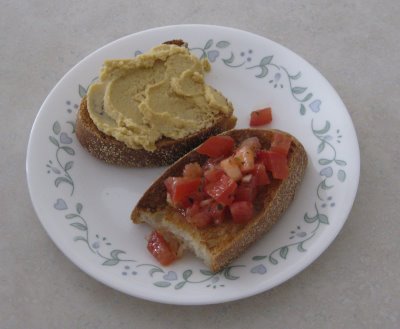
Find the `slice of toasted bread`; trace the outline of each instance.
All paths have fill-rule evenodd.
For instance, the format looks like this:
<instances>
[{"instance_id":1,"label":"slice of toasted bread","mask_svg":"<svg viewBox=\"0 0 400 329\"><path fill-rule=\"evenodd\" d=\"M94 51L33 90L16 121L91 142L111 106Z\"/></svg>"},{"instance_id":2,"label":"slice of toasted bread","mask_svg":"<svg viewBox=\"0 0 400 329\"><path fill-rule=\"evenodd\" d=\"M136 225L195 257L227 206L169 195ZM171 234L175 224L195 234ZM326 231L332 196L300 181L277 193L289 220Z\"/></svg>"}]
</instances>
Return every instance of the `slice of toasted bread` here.
<instances>
[{"instance_id":1,"label":"slice of toasted bread","mask_svg":"<svg viewBox=\"0 0 400 329\"><path fill-rule=\"evenodd\" d=\"M236 118L232 116L221 116L217 118L212 126L206 129L203 129L196 133L181 139L176 140L164 138L160 140L156 143L157 149L153 152L142 149L134 149L130 148L120 141L100 131L93 122L88 113L86 98L83 98L77 115L76 126L76 136L83 147L91 154L97 158L111 164L129 167L152 167L169 165L200 144L206 139L211 136L233 128L236 123Z\"/></svg>"},{"instance_id":2,"label":"slice of toasted bread","mask_svg":"<svg viewBox=\"0 0 400 329\"><path fill-rule=\"evenodd\" d=\"M107 134L99 130L91 118L88 110L86 97L84 97L81 102L76 121L76 136L83 147L93 156L110 164L118 165L128 167L152 167L169 165L200 144L209 137L225 131L234 128L236 124L236 117L233 116L233 109L230 103L227 101L231 109L230 113L224 114L222 112L216 115L211 125L187 136L179 139L173 139L164 137L156 142L156 150L152 151L145 150L144 148L131 148L124 143ZM180 39L169 40L163 43L187 48L187 43ZM223 97L221 93L212 88L217 93Z\"/></svg>"},{"instance_id":3,"label":"slice of toasted bread","mask_svg":"<svg viewBox=\"0 0 400 329\"><path fill-rule=\"evenodd\" d=\"M282 180L272 179L271 183L260 190L254 205L255 213L254 218L247 224L236 224L231 221L224 221L221 225L205 227L200 229L191 224L178 212L166 202L166 189L163 181L170 176L181 176L184 167L187 163L196 162L203 164L208 157L197 153L195 149L180 159L169 168L152 184L139 201L131 214L131 218L134 223L146 223L156 229L171 233L182 243L196 254L214 273L219 271L244 252L246 248L271 228L274 223L278 220L293 200L296 189L303 177L307 164L307 155L301 143L291 135L292 141L288 156L289 175L287 179ZM222 134L233 137L237 144L249 137L255 136L259 138L263 148L269 148L274 130L242 129L244 130L232 130Z\"/></svg>"}]
</instances>

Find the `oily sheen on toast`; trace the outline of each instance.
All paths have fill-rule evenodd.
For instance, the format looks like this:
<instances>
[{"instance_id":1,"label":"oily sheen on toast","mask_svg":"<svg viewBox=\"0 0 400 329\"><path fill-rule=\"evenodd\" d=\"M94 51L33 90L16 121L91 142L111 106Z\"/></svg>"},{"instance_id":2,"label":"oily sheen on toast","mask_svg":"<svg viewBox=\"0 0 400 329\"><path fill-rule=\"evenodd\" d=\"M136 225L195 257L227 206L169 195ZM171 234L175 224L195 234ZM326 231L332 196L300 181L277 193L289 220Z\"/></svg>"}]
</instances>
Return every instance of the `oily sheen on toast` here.
<instances>
[{"instance_id":1,"label":"oily sheen on toast","mask_svg":"<svg viewBox=\"0 0 400 329\"><path fill-rule=\"evenodd\" d=\"M272 179L271 183L260 190L254 204L254 218L246 224L237 224L230 221L226 221L219 225L214 225L203 228L198 228L188 222L183 216L167 203L166 197L167 193L164 181L168 177L181 175L186 163L197 162L201 165L207 160L207 156L198 153L194 149L176 162L161 175L147 190L132 211L131 218L134 224L145 223L158 230L172 235L186 248L191 250L214 272L218 272L240 255L254 242L267 232L286 210L294 198L296 189L302 180L307 164L307 155L303 146L295 137L291 136L292 140L288 155L289 177L283 180ZM237 144L250 137L257 137L266 150L270 147L274 130L243 129L229 131L222 134L231 136Z\"/></svg>"}]
</instances>

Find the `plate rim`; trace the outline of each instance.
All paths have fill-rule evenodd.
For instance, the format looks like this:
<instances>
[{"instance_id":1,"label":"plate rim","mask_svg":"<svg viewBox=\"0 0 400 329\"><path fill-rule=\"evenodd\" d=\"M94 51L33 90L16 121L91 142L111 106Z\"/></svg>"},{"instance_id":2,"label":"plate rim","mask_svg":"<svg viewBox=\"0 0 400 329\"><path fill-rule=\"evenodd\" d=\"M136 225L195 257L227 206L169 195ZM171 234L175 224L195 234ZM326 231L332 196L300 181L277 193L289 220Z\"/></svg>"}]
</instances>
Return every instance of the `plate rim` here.
<instances>
[{"instance_id":1,"label":"plate rim","mask_svg":"<svg viewBox=\"0 0 400 329\"><path fill-rule=\"evenodd\" d=\"M116 290L135 297L155 302L178 305L203 305L214 304L247 298L271 289L296 276L322 255L333 242L342 229L347 220L353 206L359 188L360 170L360 153L359 144L355 128L349 112L343 101L331 84L319 70L302 57L285 46L266 37L244 30L236 28L217 25L201 24L180 24L176 25L170 25L151 28L123 36L106 44L91 52L67 71L51 90L43 102L35 118L30 132L26 156L26 174L30 198L37 217L48 235L53 242L64 255L81 270L96 280ZM38 207L33 200L32 182L30 180L30 170L29 165L30 155L32 151L32 136L41 119L44 114L44 109L54 93L65 80L67 76L90 57L106 48L112 47L116 43L120 42L128 38L146 33L153 33L161 30L176 29L181 29L187 27L198 28L221 29L234 33L234 32L247 33L258 38L266 40L281 48L292 56L296 56L305 62L310 68L314 69L330 88L334 95L340 102L347 115L347 121L351 124L350 128L354 133L354 143L358 146L352 159L354 164L355 171L355 175L352 179L354 182L354 191L351 196L351 200L345 210L341 212L343 219L342 224L336 227L336 230L332 231L329 239L320 247L315 251L304 256L301 265L297 266L295 272L291 271L284 272L274 284L261 290L255 286L253 288L240 293L236 297L226 298L222 296L211 300L205 300L186 302L179 302L179 300L167 301L163 298L158 298L152 294L149 295L138 292L133 293L125 291L112 280L103 279L103 275L97 275L95 270L90 267L86 267L73 257L72 252L66 252L62 246L58 243L50 233L39 213Z\"/></svg>"}]
</instances>

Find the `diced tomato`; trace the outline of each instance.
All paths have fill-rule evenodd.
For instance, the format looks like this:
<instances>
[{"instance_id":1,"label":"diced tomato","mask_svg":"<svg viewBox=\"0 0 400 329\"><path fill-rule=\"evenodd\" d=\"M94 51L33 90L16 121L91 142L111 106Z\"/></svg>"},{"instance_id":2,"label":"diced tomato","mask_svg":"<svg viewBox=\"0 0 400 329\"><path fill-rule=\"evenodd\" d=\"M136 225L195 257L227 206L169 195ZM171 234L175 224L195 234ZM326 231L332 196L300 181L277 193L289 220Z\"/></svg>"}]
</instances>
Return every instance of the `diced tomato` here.
<instances>
[{"instance_id":1,"label":"diced tomato","mask_svg":"<svg viewBox=\"0 0 400 329\"><path fill-rule=\"evenodd\" d=\"M201 209L200 206L199 202L194 202L193 204L185 209L185 214L184 212L185 217L191 217L195 215L200 212Z\"/></svg>"},{"instance_id":2,"label":"diced tomato","mask_svg":"<svg viewBox=\"0 0 400 329\"><path fill-rule=\"evenodd\" d=\"M202 177L203 173L203 170L200 165L196 162L192 163L190 163L186 164L183 170L183 176L191 178Z\"/></svg>"},{"instance_id":3,"label":"diced tomato","mask_svg":"<svg viewBox=\"0 0 400 329\"><path fill-rule=\"evenodd\" d=\"M284 179L288 177L289 171L287 160L287 156L279 152L262 150L257 153L258 160L264 164L267 171L270 171L275 179Z\"/></svg>"},{"instance_id":4,"label":"diced tomato","mask_svg":"<svg viewBox=\"0 0 400 329\"><path fill-rule=\"evenodd\" d=\"M244 140L240 143L239 148L245 145L249 147L255 152L256 152L261 149L261 144L258 138L259 137L251 137Z\"/></svg>"},{"instance_id":5,"label":"diced tomato","mask_svg":"<svg viewBox=\"0 0 400 329\"><path fill-rule=\"evenodd\" d=\"M270 151L269 151L268 155L269 161L269 165L270 165L273 178L278 179L285 179L288 177L289 171L287 160L287 156L286 156L281 153Z\"/></svg>"},{"instance_id":6,"label":"diced tomato","mask_svg":"<svg viewBox=\"0 0 400 329\"><path fill-rule=\"evenodd\" d=\"M236 201L230 205L229 208L232 216L233 222L240 224L244 224L249 222L252 219L253 215L253 205L251 202L247 201Z\"/></svg>"},{"instance_id":7,"label":"diced tomato","mask_svg":"<svg viewBox=\"0 0 400 329\"><path fill-rule=\"evenodd\" d=\"M266 185L270 183L270 179L267 172L266 171L265 165L262 163L258 163L256 164L255 165L254 172L254 176L257 187L258 186Z\"/></svg>"},{"instance_id":8,"label":"diced tomato","mask_svg":"<svg viewBox=\"0 0 400 329\"><path fill-rule=\"evenodd\" d=\"M208 182L214 182L220 179L224 172L223 170L215 167L212 167L214 168L209 169L204 172L204 175L205 177Z\"/></svg>"},{"instance_id":9,"label":"diced tomato","mask_svg":"<svg viewBox=\"0 0 400 329\"><path fill-rule=\"evenodd\" d=\"M201 154L206 155L212 158L228 155L232 153L235 143L232 137L228 136L212 136L199 146L196 151Z\"/></svg>"},{"instance_id":10,"label":"diced tomato","mask_svg":"<svg viewBox=\"0 0 400 329\"><path fill-rule=\"evenodd\" d=\"M292 141L291 137L285 134L277 132L273 133L273 138L270 150L276 152L281 153L286 156L287 156Z\"/></svg>"},{"instance_id":11,"label":"diced tomato","mask_svg":"<svg viewBox=\"0 0 400 329\"><path fill-rule=\"evenodd\" d=\"M164 182L165 185L170 196L171 200L174 205L185 207L191 205L189 198L193 193L198 192L201 182L201 178L176 177L168 177Z\"/></svg>"},{"instance_id":12,"label":"diced tomato","mask_svg":"<svg viewBox=\"0 0 400 329\"><path fill-rule=\"evenodd\" d=\"M240 180L242 177L242 173L237 160L233 157L229 157L221 161L220 165L224 172L231 178L236 181Z\"/></svg>"},{"instance_id":13,"label":"diced tomato","mask_svg":"<svg viewBox=\"0 0 400 329\"><path fill-rule=\"evenodd\" d=\"M235 201L246 201L253 202L255 199L257 195L257 188L256 181L254 177L252 177L252 179L248 182L244 182L242 181L238 186L235 192Z\"/></svg>"},{"instance_id":14,"label":"diced tomato","mask_svg":"<svg viewBox=\"0 0 400 329\"><path fill-rule=\"evenodd\" d=\"M253 170L254 169L255 155L254 151L253 151L249 146L245 145L241 147L235 152L234 158L239 164L240 169L243 173L247 173Z\"/></svg>"},{"instance_id":15,"label":"diced tomato","mask_svg":"<svg viewBox=\"0 0 400 329\"><path fill-rule=\"evenodd\" d=\"M174 253L169 245L162 235L162 234L157 231L153 231L150 236L148 240L147 248L152 255L164 266L171 264L177 257L176 253Z\"/></svg>"},{"instance_id":16,"label":"diced tomato","mask_svg":"<svg viewBox=\"0 0 400 329\"><path fill-rule=\"evenodd\" d=\"M216 202L212 202L207 208L207 209L215 224L217 225L222 223L224 219L225 213L225 206L221 204Z\"/></svg>"},{"instance_id":17,"label":"diced tomato","mask_svg":"<svg viewBox=\"0 0 400 329\"><path fill-rule=\"evenodd\" d=\"M203 210L191 216L187 217L186 217L188 222L194 225L199 228L203 228L208 226L212 222L212 218L210 214L205 210Z\"/></svg>"},{"instance_id":18,"label":"diced tomato","mask_svg":"<svg viewBox=\"0 0 400 329\"><path fill-rule=\"evenodd\" d=\"M262 109L251 112L250 125L251 127L264 125L270 123L272 120L272 112L271 108L266 108Z\"/></svg>"},{"instance_id":19,"label":"diced tomato","mask_svg":"<svg viewBox=\"0 0 400 329\"><path fill-rule=\"evenodd\" d=\"M218 202L224 205L228 205L232 203L234 198L234 194L237 187L237 183L227 175L223 174L219 180L215 182L210 182L205 185L205 192Z\"/></svg>"}]
</instances>

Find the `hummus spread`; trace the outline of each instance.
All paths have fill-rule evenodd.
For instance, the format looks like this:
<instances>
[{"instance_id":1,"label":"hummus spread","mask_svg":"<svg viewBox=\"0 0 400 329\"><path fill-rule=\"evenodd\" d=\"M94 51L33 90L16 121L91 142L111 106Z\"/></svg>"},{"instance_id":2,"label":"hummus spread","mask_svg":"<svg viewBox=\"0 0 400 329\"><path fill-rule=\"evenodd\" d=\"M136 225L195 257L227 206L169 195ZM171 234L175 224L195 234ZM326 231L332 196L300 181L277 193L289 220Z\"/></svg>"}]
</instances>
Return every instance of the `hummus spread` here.
<instances>
[{"instance_id":1,"label":"hummus spread","mask_svg":"<svg viewBox=\"0 0 400 329\"><path fill-rule=\"evenodd\" d=\"M180 139L197 132L212 125L219 116L231 116L233 110L231 104L217 91L204 83L204 74L210 70L210 63L206 60L201 60L191 54L187 48L174 45L167 45L163 44L152 49L148 52L131 59L111 60L105 61L101 70L99 80L90 86L87 96L88 111L91 118L99 130L135 149L143 148L149 151L155 151L157 141L163 138Z\"/></svg>"}]
</instances>

